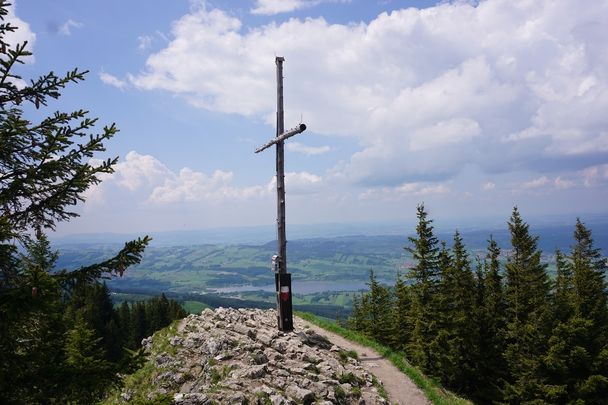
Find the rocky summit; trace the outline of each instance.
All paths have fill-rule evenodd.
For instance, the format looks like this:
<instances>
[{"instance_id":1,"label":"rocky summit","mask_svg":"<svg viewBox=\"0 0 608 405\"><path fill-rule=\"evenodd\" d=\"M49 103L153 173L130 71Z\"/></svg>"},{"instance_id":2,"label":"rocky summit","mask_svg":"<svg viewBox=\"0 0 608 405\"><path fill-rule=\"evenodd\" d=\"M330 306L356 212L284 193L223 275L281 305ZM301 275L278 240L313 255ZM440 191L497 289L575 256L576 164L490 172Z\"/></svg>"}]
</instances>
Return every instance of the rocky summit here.
<instances>
[{"instance_id":1,"label":"rocky summit","mask_svg":"<svg viewBox=\"0 0 608 405\"><path fill-rule=\"evenodd\" d=\"M380 394L383 390L379 382L361 366L355 353L341 350L324 337L314 332L300 318L294 318L294 332L284 333L277 330L276 311L268 310L220 308L215 310L206 309L199 315L190 315L172 328L142 341L148 356L147 364L126 383L117 400L124 403L166 399L162 403L185 404L383 404L388 402Z\"/></svg>"}]
</instances>

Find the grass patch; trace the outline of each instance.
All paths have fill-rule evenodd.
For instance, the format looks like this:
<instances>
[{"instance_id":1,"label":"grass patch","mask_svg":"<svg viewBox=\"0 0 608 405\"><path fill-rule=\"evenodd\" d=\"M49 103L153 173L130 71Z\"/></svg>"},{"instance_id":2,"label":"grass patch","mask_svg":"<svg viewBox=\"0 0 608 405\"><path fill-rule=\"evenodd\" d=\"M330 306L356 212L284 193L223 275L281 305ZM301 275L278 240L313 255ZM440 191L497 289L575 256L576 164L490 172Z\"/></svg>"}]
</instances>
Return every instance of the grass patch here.
<instances>
[{"instance_id":1,"label":"grass patch","mask_svg":"<svg viewBox=\"0 0 608 405\"><path fill-rule=\"evenodd\" d=\"M162 371L148 359L142 367L133 373L124 377L123 382L123 387L114 389L109 392L107 398L99 403L109 405L122 402L120 398L121 393L131 391L133 396L129 402L137 405L144 404L151 405L172 404L173 392L165 394L158 394L149 399L149 395L155 387L154 380ZM177 332L177 326L181 320L176 320L169 326L154 333L152 340L152 344L151 353L158 354L165 352L175 356L177 348L169 343L169 338L175 336Z\"/></svg>"},{"instance_id":2,"label":"grass patch","mask_svg":"<svg viewBox=\"0 0 608 405\"><path fill-rule=\"evenodd\" d=\"M152 354L158 354L164 352L168 353L173 356L177 353L177 347L170 344L168 339L177 335L177 330L178 324L182 321L181 320L174 320L169 326L158 331L154 333L152 337L153 341L152 348Z\"/></svg>"},{"instance_id":3,"label":"grass patch","mask_svg":"<svg viewBox=\"0 0 608 405\"><path fill-rule=\"evenodd\" d=\"M189 300L184 302L182 306L187 313L192 314L200 314L203 310L207 308L211 308L210 306L202 302L198 301L193 301Z\"/></svg>"},{"instance_id":4,"label":"grass patch","mask_svg":"<svg viewBox=\"0 0 608 405\"><path fill-rule=\"evenodd\" d=\"M272 402L270 398L270 395L265 392L259 391L256 394L256 398L258 399L258 403L262 405L272 405Z\"/></svg>"},{"instance_id":5,"label":"grass patch","mask_svg":"<svg viewBox=\"0 0 608 405\"><path fill-rule=\"evenodd\" d=\"M220 369L219 370L216 368L212 368L210 373L211 377L211 381L213 385L217 385L220 382L226 379L229 375L231 371L231 367L226 365L225 365Z\"/></svg>"},{"instance_id":6,"label":"grass patch","mask_svg":"<svg viewBox=\"0 0 608 405\"><path fill-rule=\"evenodd\" d=\"M356 386L363 384L364 381L363 381L356 376L351 372L348 372L341 375L338 380L341 384L347 383L351 385Z\"/></svg>"},{"instance_id":7,"label":"grass patch","mask_svg":"<svg viewBox=\"0 0 608 405\"><path fill-rule=\"evenodd\" d=\"M358 360L358 355L356 351L352 350L347 351L343 350L340 350L338 354L342 363L346 363L347 362L349 357Z\"/></svg>"},{"instance_id":8,"label":"grass patch","mask_svg":"<svg viewBox=\"0 0 608 405\"><path fill-rule=\"evenodd\" d=\"M377 389L380 396L387 401L389 400L388 395L385 388L378 380L375 375L372 374L372 385Z\"/></svg>"},{"instance_id":9,"label":"grass patch","mask_svg":"<svg viewBox=\"0 0 608 405\"><path fill-rule=\"evenodd\" d=\"M303 312L296 312L297 316L314 324L324 329L337 334L347 339L375 350L382 356L387 359L400 370L404 373L420 388L431 402L436 405L473 405L470 401L464 399L445 389L438 383L425 375L415 367L407 362L405 355L380 344L357 332L341 327L332 322L321 319L312 314Z\"/></svg>"}]
</instances>

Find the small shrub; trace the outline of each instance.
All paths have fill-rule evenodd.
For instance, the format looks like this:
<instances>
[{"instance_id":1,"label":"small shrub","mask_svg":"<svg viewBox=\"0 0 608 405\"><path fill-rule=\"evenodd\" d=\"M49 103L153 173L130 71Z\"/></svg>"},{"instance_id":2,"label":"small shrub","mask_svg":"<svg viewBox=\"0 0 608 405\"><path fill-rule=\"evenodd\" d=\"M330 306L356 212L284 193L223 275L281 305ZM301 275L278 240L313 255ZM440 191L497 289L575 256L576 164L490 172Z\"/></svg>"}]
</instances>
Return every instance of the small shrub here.
<instances>
[{"instance_id":1,"label":"small shrub","mask_svg":"<svg viewBox=\"0 0 608 405\"><path fill-rule=\"evenodd\" d=\"M257 400L257 404L260 405L272 405L272 402L268 393L262 391L258 391L256 394Z\"/></svg>"},{"instance_id":2,"label":"small shrub","mask_svg":"<svg viewBox=\"0 0 608 405\"><path fill-rule=\"evenodd\" d=\"M340 350L338 354L341 362L344 363L345 363L349 360L347 359L350 358L358 359L358 353L353 350L346 351L344 350Z\"/></svg>"},{"instance_id":3,"label":"small shrub","mask_svg":"<svg viewBox=\"0 0 608 405\"><path fill-rule=\"evenodd\" d=\"M349 372L341 375L338 381L342 384L347 383L352 385L355 386L361 385L363 383L362 379L359 378L352 373L353 372Z\"/></svg>"}]
</instances>

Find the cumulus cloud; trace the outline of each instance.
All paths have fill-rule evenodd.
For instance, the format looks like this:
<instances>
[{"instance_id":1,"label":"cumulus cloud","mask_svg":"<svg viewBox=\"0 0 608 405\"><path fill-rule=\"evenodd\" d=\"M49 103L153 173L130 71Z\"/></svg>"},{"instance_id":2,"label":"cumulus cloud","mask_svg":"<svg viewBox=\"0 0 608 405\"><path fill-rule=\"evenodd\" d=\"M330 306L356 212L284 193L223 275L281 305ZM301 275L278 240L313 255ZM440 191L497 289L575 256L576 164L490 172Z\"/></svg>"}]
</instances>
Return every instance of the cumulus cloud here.
<instances>
[{"instance_id":1,"label":"cumulus cloud","mask_svg":"<svg viewBox=\"0 0 608 405\"><path fill-rule=\"evenodd\" d=\"M18 44L28 41L28 49L32 52L36 38L36 34L32 32L28 23L17 17L15 1L13 1L7 7L8 14L4 18L4 23L8 23L18 28L15 31L6 33L3 39L6 43L13 47ZM26 62L31 64L34 60L34 56L29 56L23 59Z\"/></svg>"},{"instance_id":2,"label":"cumulus cloud","mask_svg":"<svg viewBox=\"0 0 608 405\"><path fill-rule=\"evenodd\" d=\"M79 28L83 26L83 23L75 21L71 19L68 19L67 21L58 28L58 32L60 35L69 36L72 34L72 28Z\"/></svg>"},{"instance_id":3,"label":"cumulus cloud","mask_svg":"<svg viewBox=\"0 0 608 405\"><path fill-rule=\"evenodd\" d=\"M148 49L151 45L153 40L153 37L148 35L141 35L143 36L138 36L137 40L138 44L138 50L143 52L144 51Z\"/></svg>"},{"instance_id":4,"label":"cumulus cloud","mask_svg":"<svg viewBox=\"0 0 608 405\"><path fill-rule=\"evenodd\" d=\"M562 179L562 178L558 176L559 177L555 178L554 183L555 187L559 189L568 189L574 187L576 184L576 182L572 180L566 179Z\"/></svg>"},{"instance_id":5,"label":"cumulus cloud","mask_svg":"<svg viewBox=\"0 0 608 405\"><path fill-rule=\"evenodd\" d=\"M287 194L312 194L318 192L325 184L320 176L305 171L303 172L285 172L285 189ZM270 191L276 190L276 176L273 177L266 187Z\"/></svg>"},{"instance_id":6,"label":"cumulus cloud","mask_svg":"<svg viewBox=\"0 0 608 405\"><path fill-rule=\"evenodd\" d=\"M412 183L405 183L395 187L389 187L369 188L359 195L359 198L364 200L371 199L381 199L385 200L396 199L401 199L405 197L421 197L436 194L444 194L449 192L450 190L448 186L444 184L434 184L414 182Z\"/></svg>"},{"instance_id":7,"label":"cumulus cloud","mask_svg":"<svg viewBox=\"0 0 608 405\"><path fill-rule=\"evenodd\" d=\"M496 184L492 182L487 182L482 186L483 190L487 191L494 190L496 186Z\"/></svg>"},{"instance_id":8,"label":"cumulus cloud","mask_svg":"<svg viewBox=\"0 0 608 405\"><path fill-rule=\"evenodd\" d=\"M584 185L587 187L592 187L604 183L608 182L608 164L602 164L589 167L583 170L582 173Z\"/></svg>"},{"instance_id":9,"label":"cumulus cloud","mask_svg":"<svg viewBox=\"0 0 608 405\"><path fill-rule=\"evenodd\" d=\"M103 82L107 84L122 90L123 89L129 85L126 81L120 79L115 76L105 72L101 72L99 75L100 79Z\"/></svg>"},{"instance_id":10,"label":"cumulus cloud","mask_svg":"<svg viewBox=\"0 0 608 405\"><path fill-rule=\"evenodd\" d=\"M87 190L85 194L85 198L89 207L98 206L106 202L114 187L121 193L125 191L137 194L142 202L165 205L169 204L195 202L206 202L217 203L229 200L249 200L273 195L276 188L276 180L275 176L267 184L247 186L234 186L234 173L217 169L209 175L186 167L174 172L152 155L143 155L131 150L114 168L114 173L100 175L102 183ZM287 172L285 176L286 190L289 194L307 194L319 191L324 184L321 177L307 172ZM93 159L89 164L96 165L101 164L100 160Z\"/></svg>"},{"instance_id":11,"label":"cumulus cloud","mask_svg":"<svg viewBox=\"0 0 608 405\"><path fill-rule=\"evenodd\" d=\"M298 153L306 155L316 155L323 154L329 152L331 148L328 146L318 146L320 147L309 146L296 142L289 142L286 146L287 150Z\"/></svg>"},{"instance_id":12,"label":"cumulus cloud","mask_svg":"<svg viewBox=\"0 0 608 405\"><path fill-rule=\"evenodd\" d=\"M332 24L321 18L295 19L244 29L240 20L219 9L196 7L173 24L171 40L164 49L150 56L141 72L129 78L134 85L143 90L161 89L184 96L192 105L209 110L263 118L271 125L274 120L274 54L285 56L287 115L287 127L303 113L311 130L325 135L353 137L361 147L342 168L345 179L365 185L394 187L404 183L447 180L470 164L489 174L519 170L580 170L589 165L589 158L608 151L608 69L608 32L602 17L608 15L607 2L593 2L582 8L576 0L520 2L488 0L475 5L470 2L443 2L427 9L410 8L382 14L367 23Z\"/></svg>"},{"instance_id":13,"label":"cumulus cloud","mask_svg":"<svg viewBox=\"0 0 608 405\"><path fill-rule=\"evenodd\" d=\"M523 183L518 187L521 190L533 190L546 188L565 189L569 189L576 186L577 182L574 180L557 176L556 178L552 179L546 176L542 176Z\"/></svg>"},{"instance_id":14,"label":"cumulus cloud","mask_svg":"<svg viewBox=\"0 0 608 405\"><path fill-rule=\"evenodd\" d=\"M281 13L285 13L315 6L321 3L328 2L346 2L350 0L257 0L254 6L251 10L251 14L269 15L273 15Z\"/></svg>"},{"instance_id":15,"label":"cumulus cloud","mask_svg":"<svg viewBox=\"0 0 608 405\"><path fill-rule=\"evenodd\" d=\"M248 199L262 196L268 193L267 187L260 186L240 187L236 187L231 184L234 176L232 172L227 172L220 170L216 170L210 175L195 171L188 168L184 168L180 170L179 174L170 176L166 179L163 185L154 188L149 198L150 202L165 204L169 203L186 202L209 201L217 202L229 199Z\"/></svg>"},{"instance_id":16,"label":"cumulus cloud","mask_svg":"<svg viewBox=\"0 0 608 405\"><path fill-rule=\"evenodd\" d=\"M521 188L526 189L537 189L545 186L550 183L550 180L545 176L541 176L541 177L531 180L522 184Z\"/></svg>"}]
</instances>

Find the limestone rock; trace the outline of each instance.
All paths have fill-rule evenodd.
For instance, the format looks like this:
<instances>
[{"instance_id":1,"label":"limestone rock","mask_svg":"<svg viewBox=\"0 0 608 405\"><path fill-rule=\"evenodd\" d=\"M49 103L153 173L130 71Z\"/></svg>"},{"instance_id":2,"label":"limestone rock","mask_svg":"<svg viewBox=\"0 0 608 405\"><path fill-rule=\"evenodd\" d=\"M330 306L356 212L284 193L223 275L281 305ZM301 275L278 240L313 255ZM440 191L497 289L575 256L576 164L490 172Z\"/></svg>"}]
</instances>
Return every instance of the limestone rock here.
<instances>
[{"instance_id":1,"label":"limestone rock","mask_svg":"<svg viewBox=\"0 0 608 405\"><path fill-rule=\"evenodd\" d=\"M146 388L146 396L151 399L160 394L173 394L173 403L178 405L219 404L271 404L276 405L307 404L386 404L371 383L373 377L354 359L344 362L340 362L339 349L324 337L305 328L300 319L294 318L294 332L284 333L276 330L276 312L271 310L219 308L215 310L206 309L199 315L191 315L184 319L178 329L176 336L167 337L164 343L158 347L151 337L142 341L149 356L148 361L154 366L153 377L148 387L126 387L119 401L126 403L137 396L137 390ZM359 383L358 387L337 381L345 374L352 374Z\"/></svg>"}]
</instances>

